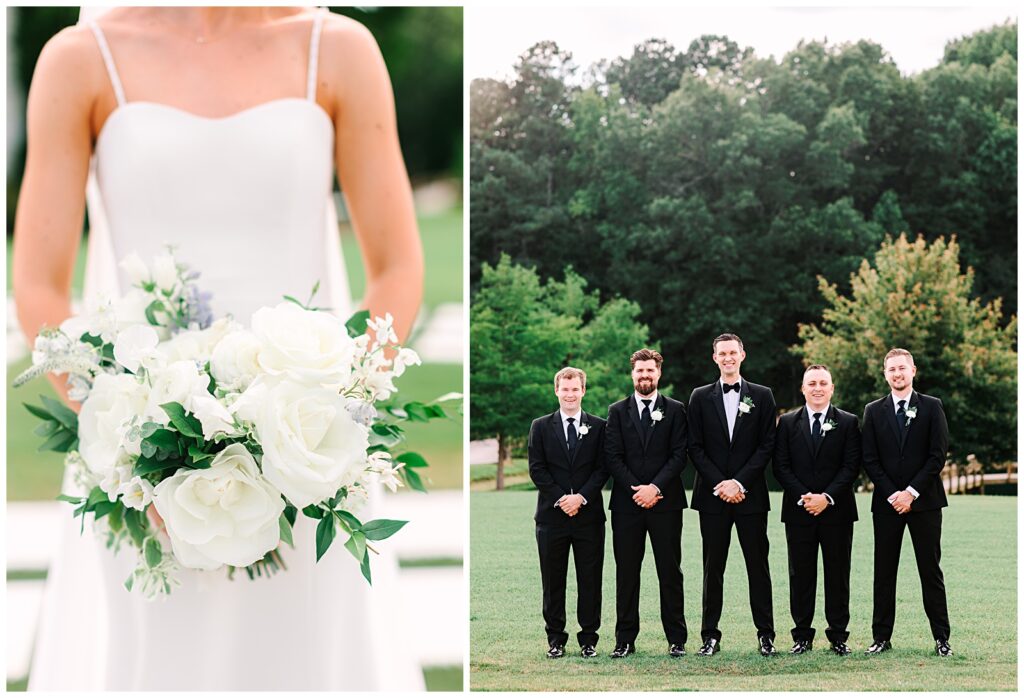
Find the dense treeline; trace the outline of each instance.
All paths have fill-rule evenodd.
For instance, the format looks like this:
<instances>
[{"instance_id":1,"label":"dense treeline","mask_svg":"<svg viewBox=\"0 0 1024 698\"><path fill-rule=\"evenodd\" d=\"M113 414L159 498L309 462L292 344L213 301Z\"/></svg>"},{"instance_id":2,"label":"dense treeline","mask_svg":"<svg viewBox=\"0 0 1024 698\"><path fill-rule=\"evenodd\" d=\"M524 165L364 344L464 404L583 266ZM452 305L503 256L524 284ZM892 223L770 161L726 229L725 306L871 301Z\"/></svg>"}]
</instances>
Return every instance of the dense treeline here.
<instances>
[{"instance_id":1,"label":"dense treeline","mask_svg":"<svg viewBox=\"0 0 1024 698\"><path fill-rule=\"evenodd\" d=\"M905 77L880 45L865 41L840 46L803 42L777 63L720 36L702 36L683 51L657 39L638 45L632 55L594 66L589 81L582 81L570 55L551 42L538 43L521 56L512 82L477 79L471 85L471 276L476 289L484 262L494 265L505 252L517 263L535 266L542 277L558 276L568 263L606 298L620 296L634 301L667 359L665 380L685 389L714 380L710 340L724 330L742 335L749 351L743 374L775 387L780 405L796 404L801 363L789 349L798 342L797 325L817 321L825 306L816 277L821 274L846 294L861 260L872 257L887 233L923 234L927 240L956 234L963 264L974 268L974 292L986 301L1002 296L1006 319L1016 313L1017 150L1017 25L1010 22L950 43L938 67Z\"/></svg>"}]
</instances>

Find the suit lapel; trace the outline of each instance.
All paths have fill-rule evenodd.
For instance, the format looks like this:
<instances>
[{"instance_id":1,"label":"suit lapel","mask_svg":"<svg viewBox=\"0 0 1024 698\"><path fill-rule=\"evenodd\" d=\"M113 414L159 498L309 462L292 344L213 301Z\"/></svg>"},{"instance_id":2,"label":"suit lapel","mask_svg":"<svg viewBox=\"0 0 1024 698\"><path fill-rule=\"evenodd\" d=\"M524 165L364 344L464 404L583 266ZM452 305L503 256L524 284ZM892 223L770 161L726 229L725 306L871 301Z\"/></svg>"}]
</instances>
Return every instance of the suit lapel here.
<instances>
[{"instance_id":1,"label":"suit lapel","mask_svg":"<svg viewBox=\"0 0 1024 698\"><path fill-rule=\"evenodd\" d=\"M895 405L890 394L882 401L882 406L886 414L886 420L893 434L894 439L902 453L902 431L898 422Z\"/></svg>"},{"instance_id":2,"label":"suit lapel","mask_svg":"<svg viewBox=\"0 0 1024 698\"><path fill-rule=\"evenodd\" d=\"M819 441L814 450L815 460L816 460L826 440L832 432L828 432L824 431L825 423L829 421L838 422L835 418L835 408L831 404L823 416L822 425L822 437Z\"/></svg>"},{"instance_id":3,"label":"suit lapel","mask_svg":"<svg viewBox=\"0 0 1024 698\"><path fill-rule=\"evenodd\" d=\"M642 444L644 443L644 431L640 423L639 410L635 397L635 395L631 395L627 404L627 410L633 425Z\"/></svg>"},{"instance_id":4,"label":"suit lapel","mask_svg":"<svg viewBox=\"0 0 1024 698\"><path fill-rule=\"evenodd\" d=\"M902 433L902 439L900 445L901 453L904 447L910 431L917 419L918 418L911 419ZM907 409L914 408L919 408L920 400L917 392L913 390L908 401Z\"/></svg>"},{"instance_id":5,"label":"suit lapel","mask_svg":"<svg viewBox=\"0 0 1024 698\"><path fill-rule=\"evenodd\" d=\"M735 442L744 423L751 417L751 413L744 415L737 407L737 413L735 417L735 422L731 441ZM745 380L741 379L740 383L739 400L737 405L741 404L745 398L749 397L749 391L748 384ZM723 415L725 411L723 403Z\"/></svg>"},{"instance_id":6,"label":"suit lapel","mask_svg":"<svg viewBox=\"0 0 1024 698\"><path fill-rule=\"evenodd\" d=\"M569 451L569 460L570 464L574 464L576 458L583 445L583 437L580 433L579 429L577 429L577 442L576 449L572 451ZM587 424L585 412L584 413L581 409L578 420L580 426Z\"/></svg>"},{"instance_id":7,"label":"suit lapel","mask_svg":"<svg viewBox=\"0 0 1024 698\"><path fill-rule=\"evenodd\" d=\"M815 450L809 424L809 418L806 406L800 410L798 417L798 428L808 449L808 452L812 455L812 459L815 455Z\"/></svg>"},{"instance_id":8,"label":"suit lapel","mask_svg":"<svg viewBox=\"0 0 1024 698\"><path fill-rule=\"evenodd\" d=\"M715 382L714 386L710 394L712 403L726 437L727 441L732 442L729 434L728 423L725 412L723 393L720 380Z\"/></svg>"},{"instance_id":9,"label":"suit lapel","mask_svg":"<svg viewBox=\"0 0 1024 698\"><path fill-rule=\"evenodd\" d=\"M648 430L644 430L643 439L644 450L646 450L652 434L658 427L658 422L652 422L652 427ZM658 398L652 406L652 421L653 419L653 412L658 409L662 409L662 414L664 414L664 397L659 393Z\"/></svg>"},{"instance_id":10,"label":"suit lapel","mask_svg":"<svg viewBox=\"0 0 1024 698\"><path fill-rule=\"evenodd\" d=\"M559 444L565 457L567 464L571 461L570 455L562 425L560 412L557 411L551 415L551 424L550 428L553 436Z\"/></svg>"}]
</instances>

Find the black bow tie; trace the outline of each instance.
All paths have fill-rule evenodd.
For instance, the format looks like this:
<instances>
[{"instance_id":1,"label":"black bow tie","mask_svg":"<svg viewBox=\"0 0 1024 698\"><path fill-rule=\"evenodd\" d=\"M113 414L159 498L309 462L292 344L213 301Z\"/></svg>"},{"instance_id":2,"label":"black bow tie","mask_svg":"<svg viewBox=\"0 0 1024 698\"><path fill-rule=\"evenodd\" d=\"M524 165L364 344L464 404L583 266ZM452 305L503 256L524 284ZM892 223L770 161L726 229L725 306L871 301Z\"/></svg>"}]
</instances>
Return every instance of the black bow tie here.
<instances>
[{"instance_id":1,"label":"black bow tie","mask_svg":"<svg viewBox=\"0 0 1024 698\"><path fill-rule=\"evenodd\" d=\"M734 384L723 384L723 392L728 393L734 390L738 393L740 392L740 383L738 382Z\"/></svg>"}]
</instances>

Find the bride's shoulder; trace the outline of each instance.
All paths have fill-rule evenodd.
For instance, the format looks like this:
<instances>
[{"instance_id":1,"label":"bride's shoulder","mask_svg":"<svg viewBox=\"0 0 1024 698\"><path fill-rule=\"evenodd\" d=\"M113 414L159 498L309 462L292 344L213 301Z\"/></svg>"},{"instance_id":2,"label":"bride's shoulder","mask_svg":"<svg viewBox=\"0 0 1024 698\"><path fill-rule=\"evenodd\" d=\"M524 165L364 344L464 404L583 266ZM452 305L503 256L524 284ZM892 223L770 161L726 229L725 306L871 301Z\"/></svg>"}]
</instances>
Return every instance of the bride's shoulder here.
<instances>
[{"instance_id":1,"label":"bride's shoulder","mask_svg":"<svg viewBox=\"0 0 1024 698\"><path fill-rule=\"evenodd\" d=\"M385 64L376 40L368 28L356 20L343 16L329 13L324 22L320 50L320 68L324 83L341 93L353 91L363 94L370 87L388 82Z\"/></svg>"},{"instance_id":2,"label":"bride's shoulder","mask_svg":"<svg viewBox=\"0 0 1024 698\"><path fill-rule=\"evenodd\" d=\"M53 88L68 96L77 96L86 99L93 97L105 82L105 70L95 37L91 29L86 25L73 25L63 29L48 40L41 52L34 71L32 82L33 89L37 91Z\"/></svg>"},{"instance_id":3,"label":"bride's shoulder","mask_svg":"<svg viewBox=\"0 0 1024 698\"><path fill-rule=\"evenodd\" d=\"M354 59L367 58L380 53L376 41L369 29L361 23L349 17L332 13L325 13L321 42L321 51L326 52L333 57Z\"/></svg>"}]
</instances>

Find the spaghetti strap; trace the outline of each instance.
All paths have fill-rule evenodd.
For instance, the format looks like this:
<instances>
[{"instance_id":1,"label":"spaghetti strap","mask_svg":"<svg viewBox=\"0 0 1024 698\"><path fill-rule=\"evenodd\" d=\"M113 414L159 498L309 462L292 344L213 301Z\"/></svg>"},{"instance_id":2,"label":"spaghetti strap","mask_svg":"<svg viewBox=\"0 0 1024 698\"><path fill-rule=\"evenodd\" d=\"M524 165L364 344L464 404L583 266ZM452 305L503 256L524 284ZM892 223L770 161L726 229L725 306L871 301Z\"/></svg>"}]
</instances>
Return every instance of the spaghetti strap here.
<instances>
[{"instance_id":1,"label":"spaghetti strap","mask_svg":"<svg viewBox=\"0 0 1024 698\"><path fill-rule=\"evenodd\" d=\"M321 32L325 14L328 10L322 8L314 15L310 46L307 79L307 87L306 98L310 101L316 101L318 57Z\"/></svg>"},{"instance_id":2,"label":"spaghetti strap","mask_svg":"<svg viewBox=\"0 0 1024 698\"><path fill-rule=\"evenodd\" d=\"M108 45L104 35L97 22L93 20L87 23L94 34L101 53L114 91L118 106L123 106L126 102L125 96L121 82Z\"/></svg>"}]
</instances>

